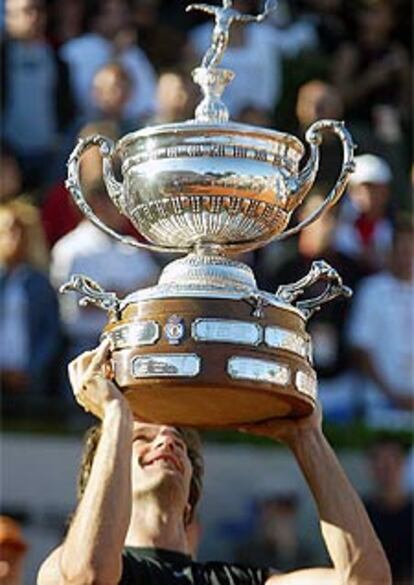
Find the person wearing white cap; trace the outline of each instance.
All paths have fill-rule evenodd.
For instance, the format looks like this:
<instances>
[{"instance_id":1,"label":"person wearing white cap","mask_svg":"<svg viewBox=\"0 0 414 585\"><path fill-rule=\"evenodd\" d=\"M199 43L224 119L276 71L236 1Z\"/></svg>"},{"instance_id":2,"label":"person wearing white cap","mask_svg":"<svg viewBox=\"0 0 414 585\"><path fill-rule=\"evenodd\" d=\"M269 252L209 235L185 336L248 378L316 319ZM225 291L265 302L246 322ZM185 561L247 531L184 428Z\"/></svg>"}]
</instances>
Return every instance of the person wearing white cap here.
<instances>
[{"instance_id":1,"label":"person wearing white cap","mask_svg":"<svg viewBox=\"0 0 414 585\"><path fill-rule=\"evenodd\" d=\"M374 428L387 428L412 430L414 421L414 350L413 343L414 309L414 249L412 245L414 232L413 218L409 216L396 217L392 248L387 269L381 271L362 280L358 287L348 323L348 341L352 354L352 361L356 377L355 384L365 422Z\"/></svg>"},{"instance_id":2,"label":"person wearing white cap","mask_svg":"<svg viewBox=\"0 0 414 585\"><path fill-rule=\"evenodd\" d=\"M349 190L350 201L345 203L341 211L335 236L335 246L337 250L359 260L370 270L374 272L385 266L390 249L393 231L391 222L386 214L391 192L390 187L392 176L391 170L387 162L380 157L370 154L355 157L356 168L350 179Z\"/></svg>"}]
</instances>

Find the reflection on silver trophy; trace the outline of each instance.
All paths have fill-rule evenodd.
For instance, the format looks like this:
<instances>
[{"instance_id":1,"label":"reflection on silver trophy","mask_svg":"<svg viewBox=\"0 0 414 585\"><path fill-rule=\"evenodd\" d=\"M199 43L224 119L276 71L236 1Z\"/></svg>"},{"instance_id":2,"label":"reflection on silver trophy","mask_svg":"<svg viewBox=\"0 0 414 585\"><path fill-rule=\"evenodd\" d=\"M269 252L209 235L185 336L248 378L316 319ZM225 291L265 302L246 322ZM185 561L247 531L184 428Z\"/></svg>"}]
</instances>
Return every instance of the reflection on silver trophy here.
<instances>
[{"instance_id":1,"label":"reflection on silver trophy","mask_svg":"<svg viewBox=\"0 0 414 585\"><path fill-rule=\"evenodd\" d=\"M186 10L201 10L215 17L211 46L193 75L194 80L204 94L192 120L146 128L123 137L116 145L99 134L80 141L69 158L67 184L77 205L96 226L125 244L161 252L186 253L186 257L171 262L163 272L157 285L120 299L85 276L75 274L62 290L75 290L83 294L82 303L91 302L109 312L109 321L102 335L111 339L114 378L127 396L136 415L153 422L207 426L228 425L276 417L299 416L312 412L316 401L316 376L312 366L311 341L306 331L306 320L324 303L340 295L350 296L351 291L343 285L339 274L323 260L314 263L310 272L297 282L279 286L275 293L258 290L252 269L230 256L259 248L272 241L288 238L316 220L342 197L353 166L354 143L341 121L321 120L309 127L305 138L309 146L308 160L300 166L306 147L293 135L229 121L229 114L221 96L235 74L219 67L228 43L229 29L233 22L261 22L275 9L275 1L268 0L258 17L238 13L227 0L222 7L194 3ZM113 231L95 215L82 194L79 177L79 161L85 149L98 145L103 158L103 176L110 197L122 214L129 218L147 242L141 242ZM289 227L291 216L314 184L319 164L319 147L326 130L335 133L343 145L343 164L336 184L317 210L295 227ZM315 298L300 299L307 288L322 279L325 283L324 291ZM122 181L118 181L113 170L114 157L121 161Z\"/></svg>"}]
</instances>

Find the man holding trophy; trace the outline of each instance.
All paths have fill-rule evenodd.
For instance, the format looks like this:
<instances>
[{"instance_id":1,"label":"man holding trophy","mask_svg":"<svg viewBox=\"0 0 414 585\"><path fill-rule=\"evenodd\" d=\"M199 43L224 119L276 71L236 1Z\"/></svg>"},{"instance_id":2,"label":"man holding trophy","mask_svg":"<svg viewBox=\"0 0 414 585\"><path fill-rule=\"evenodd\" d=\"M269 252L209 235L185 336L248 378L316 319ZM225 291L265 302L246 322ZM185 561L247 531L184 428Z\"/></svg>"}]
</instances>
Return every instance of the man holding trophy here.
<instances>
[{"instance_id":1,"label":"man holding trophy","mask_svg":"<svg viewBox=\"0 0 414 585\"><path fill-rule=\"evenodd\" d=\"M291 135L227 121L230 116L220 96L234 74L218 67L226 48L230 23L242 20L227 0L222 8L194 5L216 17L212 47L193 76L205 95L191 121L148 128L129 134L115 145L100 135L81 140L69 159L68 186L78 206L94 224L125 244L188 255L167 265L157 285L134 293L121 300L84 275L74 275L62 289L82 292L81 304L90 302L110 312L100 347L80 356L69 365L70 380L78 404L101 419L101 427L90 440L81 475L81 498L65 541L41 566L38 585L78 584L127 585L197 584L226 585L390 585L391 579L388 563L363 507L322 433L310 338L306 331L307 318L322 304L342 294L350 296L338 273L322 260L314 263L309 273L295 283L280 286L275 294L258 290L252 270L229 257L298 232L340 199L353 168L353 142L342 123L325 119L312 125L305 136L310 146L310 158L299 172L299 163L305 151L301 142ZM281 576L276 569L257 569L221 563L198 563L192 559L189 532L201 490L203 463L196 432L186 427L227 427L283 442L291 450L309 486L318 509L321 529L333 566L295 571ZM79 159L91 145L100 145L106 189L119 210L130 218L148 242L119 235L97 218L83 197L79 180ZM319 146L324 131L333 131L343 143L344 160L338 181L321 206L294 228L286 229L292 214L313 185L319 162ZM316 297L299 300L306 289L321 280L326 288ZM114 156L120 160L124 182L119 182L111 170ZM259 22L274 8L275 2L267 1Z\"/></svg>"},{"instance_id":2,"label":"man holding trophy","mask_svg":"<svg viewBox=\"0 0 414 585\"><path fill-rule=\"evenodd\" d=\"M192 446L185 434L178 428L138 422L134 419L127 401L114 383L106 378L103 371L108 358L108 343L104 342L97 350L83 354L70 365L70 376L76 398L81 405L102 418L101 435L85 490L63 545L53 552L40 569L38 585L72 584L139 585L185 584L274 585L390 585L391 579L388 564L361 501L349 483L321 430L321 414L317 408L309 417L296 420L275 420L244 427L246 431L284 442L292 451L308 483L319 511L322 533L334 567L299 570L285 575L272 574L272 570L255 569L216 563L201 564L193 561L189 553L186 529L191 521L196 502L192 488L192 474L198 473L195 483L199 485L200 463L193 467L189 454Z\"/></svg>"}]
</instances>

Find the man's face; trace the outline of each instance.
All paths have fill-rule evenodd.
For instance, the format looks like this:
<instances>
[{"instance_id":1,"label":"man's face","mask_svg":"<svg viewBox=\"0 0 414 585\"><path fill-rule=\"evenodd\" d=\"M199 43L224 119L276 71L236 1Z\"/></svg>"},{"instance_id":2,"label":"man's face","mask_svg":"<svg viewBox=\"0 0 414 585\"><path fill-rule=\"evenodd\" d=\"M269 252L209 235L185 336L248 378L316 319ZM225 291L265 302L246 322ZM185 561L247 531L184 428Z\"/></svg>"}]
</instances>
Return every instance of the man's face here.
<instances>
[{"instance_id":1,"label":"man's face","mask_svg":"<svg viewBox=\"0 0 414 585\"><path fill-rule=\"evenodd\" d=\"M0 211L0 264L9 265L24 257L26 247L25 242L24 229L12 211L6 209Z\"/></svg>"},{"instance_id":2,"label":"man's face","mask_svg":"<svg viewBox=\"0 0 414 585\"><path fill-rule=\"evenodd\" d=\"M6 25L8 34L13 38L23 40L32 40L37 38L44 33L46 22L46 15L43 0L7 0L6 5Z\"/></svg>"},{"instance_id":3,"label":"man's face","mask_svg":"<svg viewBox=\"0 0 414 585\"><path fill-rule=\"evenodd\" d=\"M108 67L98 72L94 79L93 86L93 96L97 106L101 111L109 116L118 116L122 115L122 111L130 96L130 86L124 76L119 71L112 67Z\"/></svg>"},{"instance_id":4,"label":"man's face","mask_svg":"<svg viewBox=\"0 0 414 585\"><path fill-rule=\"evenodd\" d=\"M353 184L350 190L350 196L356 207L361 213L368 214L374 217L382 217L385 213L389 198L390 192L388 184L382 184L366 182L354 185Z\"/></svg>"},{"instance_id":5,"label":"man's face","mask_svg":"<svg viewBox=\"0 0 414 585\"><path fill-rule=\"evenodd\" d=\"M186 445L180 432L173 427L136 422L134 424L132 459L132 477L133 493L137 496L154 492L163 493L166 497L171 498L174 502L181 501L184 508L188 501L192 472L192 466L188 454Z\"/></svg>"}]
</instances>

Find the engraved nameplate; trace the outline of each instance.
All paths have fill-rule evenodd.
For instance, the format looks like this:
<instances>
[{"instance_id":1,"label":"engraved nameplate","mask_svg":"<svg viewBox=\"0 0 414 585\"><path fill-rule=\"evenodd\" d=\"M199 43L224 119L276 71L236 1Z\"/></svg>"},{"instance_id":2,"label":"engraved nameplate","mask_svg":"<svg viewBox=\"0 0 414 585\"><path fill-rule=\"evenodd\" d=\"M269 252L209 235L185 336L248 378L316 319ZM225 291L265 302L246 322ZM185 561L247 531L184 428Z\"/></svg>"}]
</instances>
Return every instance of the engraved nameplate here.
<instances>
[{"instance_id":1,"label":"engraved nameplate","mask_svg":"<svg viewBox=\"0 0 414 585\"><path fill-rule=\"evenodd\" d=\"M192 327L192 336L194 340L199 341L230 343L236 343L248 345L258 345L262 339L262 330L261 326L254 323L233 320L205 318L207 319L198 319L193 322Z\"/></svg>"},{"instance_id":2,"label":"engraved nameplate","mask_svg":"<svg viewBox=\"0 0 414 585\"><path fill-rule=\"evenodd\" d=\"M135 357L132 362L132 376L136 378L159 377L193 377L200 373L201 358L195 354L147 354L149 355Z\"/></svg>"},{"instance_id":3,"label":"engraved nameplate","mask_svg":"<svg viewBox=\"0 0 414 585\"><path fill-rule=\"evenodd\" d=\"M269 382L285 386L290 382L290 370L288 366L271 361L245 357L232 357L228 360L227 371L231 378L242 380L252 380L262 382Z\"/></svg>"},{"instance_id":4,"label":"engraved nameplate","mask_svg":"<svg viewBox=\"0 0 414 585\"><path fill-rule=\"evenodd\" d=\"M305 338L292 331L278 327L270 326L265 329L265 342L269 347L283 349L290 351L304 357L308 357L308 344Z\"/></svg>"},{"instance_id":5,"label":"engraved nameplate","mask_svg":"<svg viewBox=\"0 0 414 585\"><path fill-rule=\"evenodd\" d=\"M317 390L317 382L316 377L308 374L300 370L296 374L295 384L299 392L301 392L310 396L313 398L316 398Z\"/></svg>"},{"instance_id":6,"label":"engraved nameplate","mask_svg":"<svg viewBox=\"0 0 414 585\"><path fill-rule=\"evenodd\" d=\"M130 347L148 345L154 345L160 336L160 327L158 323L154 321L141 321L118 327L104 335L105 337L109 337L113 344L115 349L120 349Z\"/></svg>"}]
</instances>

